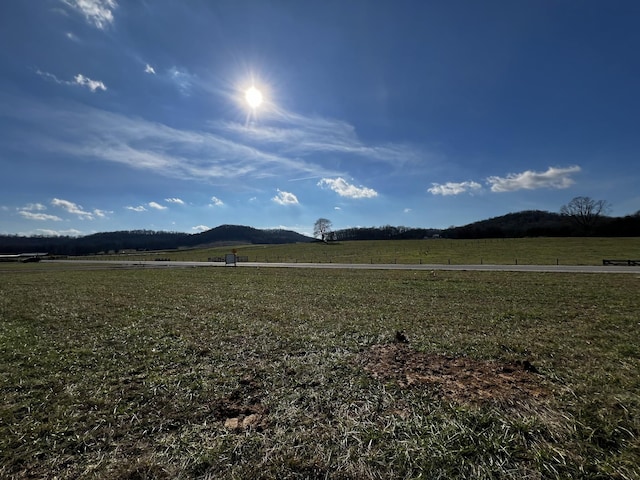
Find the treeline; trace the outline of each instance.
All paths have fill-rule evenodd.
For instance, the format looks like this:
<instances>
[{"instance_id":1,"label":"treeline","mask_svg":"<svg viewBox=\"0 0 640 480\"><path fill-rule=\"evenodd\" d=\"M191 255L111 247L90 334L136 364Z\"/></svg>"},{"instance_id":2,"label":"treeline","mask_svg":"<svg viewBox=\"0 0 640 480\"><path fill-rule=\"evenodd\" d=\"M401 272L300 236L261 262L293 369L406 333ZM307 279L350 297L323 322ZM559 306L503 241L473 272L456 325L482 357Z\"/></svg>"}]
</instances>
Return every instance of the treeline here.
<instances>
[{"instance_id":1,"label":"treeline","mask_svg":"<svg viewBox=\"0 0 640 480\"><path fill-rule=\"evenodd\" d=\"M98 233L82 237L58 236L54 237L34 236L0 235L0 253L46 253L54 255L80 255L137 250L164 250L226 244L279 244L309 242L314 239L295 232L286 230L263 230L245 226L223 225L213 229L195 234L147 230L138 230ZM400 226L364 227L343 229L329 232L326 238L331 241L441 238L461 239L539 237L571 237L588 235L606 237L640 237L640 212L623 217L601 217L587 230L569 216L545 211L524 211L493 218L458 227L443 229L415 228Z\"/></svg>"},{"instance_id":2,"label":"treeline","mask_svg":"<svg viewBox=\"0 0 640 480\"><path fill-rule=\"evenodd\" d=\"M514 213L477 222L462 227L452 227L442 231L442 237L457 239L500 238L544 237L573 237L588 236L611 237L631 237L640 236L640 214L629 215L624 217L600 217L587 229L570 216L550 212L533 210Z\"/></svg>"},{"instance_id":3,"label":"treeline","mask_svg":"<svg viewBox=\"0 0 640 480\"><path fill-rule=\"evenodd\" d=\"M533 210L514 213L481 221L458 227L450 227L446 229L431 229L387 226L343 229L332 232L327 236L329 240L337 241L358 240L413 239L432 238L437 237L455 239L546 237L566 237L589 236L614 237L631 237L640 236L640 213L623 217L601 217L587 229L569 216L551 212Z\"/></svg>"},{"instance_id":4,"label":"treeline","mask_svg":"<svg viewBox=\"0 0 640 480\"><path fill-rule=\"evenodd\" d=\"M380 227L362 227L337 230L329 234L329 239L335 241L364 240L379 240L402 239L414 239L431 238L435 236L440 236L442 231L438 229L433 229L413 228L401 226L393 226L387 225Z\"/></svg>"},{"instance_id":5,"label":"treeline","mask_svg":"<svg viewBox=\"0 0 640 480\"><path fill-rule=\"evenodd\" d=\"M47 253L55 255L80 255L128 250L159 250L176 248L184 243L189 235L184 233L143 230L135 230L131 231L122 231L98 233L82 237L58 236L31 236L27 237L14 235L6 235L0 236L0 253Z\"/></svg>"},{"instance_id":6,"label":"treeline","mask_svg":"<svg viewBox=\"0 0 640 480\"><path fill-rule=\"evenodd\" d=\"M34 236L0 235L0 253L8 254L17 253L47 253L53 255L81 255L128 251L163 250L190 248L207 245L240 243L249 244L277 244L301 242L308 242L312 239L292 231L282 230L262 230L244 226L223 225L213 229L195 234L147 230L135 230L98 233L81 237L57 236Z\"/></svg>"}]
</instances>

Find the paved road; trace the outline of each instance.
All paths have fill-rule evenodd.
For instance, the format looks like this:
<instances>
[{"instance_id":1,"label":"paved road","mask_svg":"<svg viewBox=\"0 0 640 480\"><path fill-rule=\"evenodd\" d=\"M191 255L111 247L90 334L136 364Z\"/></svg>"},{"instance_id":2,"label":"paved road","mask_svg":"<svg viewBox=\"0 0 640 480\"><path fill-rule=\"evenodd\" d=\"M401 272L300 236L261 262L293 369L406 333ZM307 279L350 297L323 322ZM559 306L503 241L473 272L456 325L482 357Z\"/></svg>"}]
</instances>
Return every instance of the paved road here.
<instances>
[{"instance_id":1,"label":"paved road","mask_svg":"<svg viewBox=\"0 0 640 480\"><path fill-rule=\"evenodd\" d=\"M333 269L384 270L414 270L433 271L437 270L460 271L494 271L517 272L544 272L567 273L623 273L640 275L640 266L612 266L562 265L455 265L433 264L356 264L334 263L289 263L241 262L236 265L242 268L254 267L275 268L300 268ZM44 260L43 263L64 263L68 264L122 267L157 267L221 267L234 268L219 262L156 261L108 260Z\"/></svg>"}]
</instances>

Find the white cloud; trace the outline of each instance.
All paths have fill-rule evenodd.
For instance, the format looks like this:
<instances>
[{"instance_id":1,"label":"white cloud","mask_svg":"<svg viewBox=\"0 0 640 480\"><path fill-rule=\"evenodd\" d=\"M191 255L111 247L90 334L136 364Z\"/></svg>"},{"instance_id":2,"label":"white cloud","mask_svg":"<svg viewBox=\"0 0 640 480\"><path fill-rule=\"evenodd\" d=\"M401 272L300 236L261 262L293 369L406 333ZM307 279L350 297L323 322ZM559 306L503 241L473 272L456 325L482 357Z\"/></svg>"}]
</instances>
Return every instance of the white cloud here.
<instances>
[{"instance_id":1,"label":"white cloud","mask_svg":"<svg viewBox=\"0 0 640 480\"><path fill-rule=\"evenodd\" d=\"M48 208L44 205L39 203L31 203L21 208L21 210L32 211L43 211L47 209Z\"/></svg>"},{"instance_id":2,"label":"white cloud","mask_svg":"<svg viewBox=\"0 0 640 480\"><path fill-rule=\"evenodd\" d=\"M60 79L55 75L51 73L42 71L38 69L36 72L38 75L46 79L54 82L61 85L80 86L85 86L94 92L98 89L106 91L107 89L103 82L99 81L95 81L81 74L78 74L75 76L73 81L64 80Z\"/></svg>"},{"instance_id":3,"label":"white cloud","mask_svg":"<svg viewBox=\"0 0 640 480\"><path fill-rule=\"evenodd\" d=\"M77 215L80 219L93 220L95 213L89 212L84 210L82 206L78 205L73 202L66 200L55 198L51 201L51 205L62 208L68 212L72 214Z\"/></svg>"},{"instance_id":4,"label":"white cloud","mask_svg":"<svg viewBox=\"0 0 640 480\"><path fill-rule=\"evenodd\" d=\"M88 87L93 93L98 89L106 91L106 87L103 82L99 81L95 81L88 78L81 74L79 74L74 77L75 83L79 85Z\"/></svg>"},{"instance_id":5,"label":"white cloud","mask_svg":"<svg viewBox=\"0 0 640 480\"><path fill-rule=\"evenodd\" d=\"M119 163L134 169L148 171L174 179L216 183L241 179L243 185L270 180L295 178L299 179L348 178L344 171L336 170L336 165L354 165L364 169L372 162L387 162L399 171L404 162L418 156L414 149L393 145L366 145L355 136L353 127L343 122L287 114L276 118L274 122L278 127L268 141L261 141L250 132L255 129L238 124L231 127L220 123L208 125L209 131L179 129L160 123L77 104L51 109L37 102L30 102L30 108L13 101L17 108L11 109L5 103L5 111L9 111L11 117L30 124L44 133L32 147L44 152L73 157ZM374 196L374 190L356 185L352 192L360 192L361 197ZM51 78L47 73L39 72L43 78ZM258 127L254 130L266 132L267 128Z\"/></svg>"},{"instance_id":6,"label":"white cloud","mask_svg":"<svg viewBox=\"0 0 640 480\"><path fill-rule=\"evenodd\" d=\"M185 203L182 199L178 198L167 198L164 200L168 203L172 203L175 204L184 205Z\"/></svg>"},{"instance_id":7,"label":"white cloud","mask_svg":"<svg viewBox=\"0 0 640 480\"><path fill-rule=\"evenodd\" d=\"M209 227L205 225L199 225L197 226L192 227L192 230L198 232L203 232L211 229Z\"/></svg>"},{"instance_id":8,"label":"white cloud","mask_svg":"<svg viewBox=\"0 0 640 480\"><path fill-rule=\"evenodd\" d=\"M344 197L359 199L360 198L373 198L378 196L378 193L373 189L365 187L356 187L340 177L334 179L326 178L322 178L317 185L323 188L329 188L341 196Z\"/></svg>"},{"instance_id":9,"label":"white cloud","mask_svg":"<svg viewBox=\"0 0 640 480\"><path fill-rule=\"evenodd\" d=\"M224 204L224 202L218 198L214 196L211 197L211 203L208 205L214 207L223 206Z\"/></svg>"},{"instance_id":10,"label":"white cloud","mask_svg":"<svg viewBox=\"0 0 640 480\"><path fill-rule=\"evenodd\" d=\"M410 208L405 208L403 211L403 213L407 214L411 212L413 210Z\"/></svg>"},{"instance_id":11,"label":"white cloud","mask_svg":"<svg viewBox=\"0 0 640 480\"><path fill-rule=\"evenodd\" d=\"M162 205L156 202L153 201L148 203L148 206L154 209L159 210L166 210L168 207Z\"/></svg>"},{"instance_id":12,"label":"white cloud","mask_svg":"<svg viewBox=\"0 0 640 480\"><path fill-rule=\"evenodd\" d=\"M237 134L243 138L274 145L285 154L305 157L320 153L327 153L361 157L370 162L382 162L390 164L399 169L407 163L422 161L426 155L409 145L388 143L382 144L367 144L359 138L354 127L347 122L329 118L304 116L281 109L274 108L271 112L265 114L265 123L252 124L250 128L243 124L224 122L215 124L215 128L221 128L230 133Z\"/></svg>"},{"instance_id":13,"label":"white cloud","mask_svg":"<svg viewBox=\"0 0 640 480\"><path fill-rule=\"evenodd\" d=\"M74 82L65 81L60 79L55 75L51 73L42 71L38 69L37 68L36 73L36 74L48 80L54 81L55 83L60 84L70 85L74 83Z\"/></svg>"},{"instance_id":14,"label":"white cloud","mask_svg":"<svg viewBox=\"0 0 640 480\"><path fill-rule=\"evenodd\" d=\"M457 195L468 192L479 191L482 187L479 183L472 181L466 181L464 182L448 182L444 184L432 183L432 187L428 189L428 192L434 195L443 195L441 196Z\"/></svg>"},{"instance_id":15,"label":"white cloud","mask_svg":"<svg viewBox=\"0 0 640 480\"><path fill-rule=\"evenodd\" d=\"M282 205L295 205L299 204L297 197L293 193L287 192L282 191L278 189L278 192L276 196L271 199L276 203Z\"/></svg>"},{"instance_id":16,"label":"white cloud","mask_svg":"<svg viewBox=\"0 0 640 480\"><path fill-rule=\"evenodd\" d=\"M29 220L44 221L62 221L62 219L58 216L41 213L35 213L31 211L25 210L20 210L18 213L24 218Z\"/></svg>"},{"instance_id":17,"label":"white cloud","mask_svg":"<svg viewBox=\"0 0 640 480\"><path fill-rule=\"evenodd\" d=\"M78 230L74 229L64 230L39 229L38 229L32 234L54 237L61 236L78 236L82 234L82 232Z\"/></svg>"},{"instance_id":18,"label":"white cloud","mask_svg":"<svg viewBox=\"0 0 640 480\"><path fill-rule=\"evenodd\" d=\"M136 212L143 212L147 211L145 207L141 205L136 207L130 206L126 206L125 209L130 210Z\"/></svg>"},{"instance_id":19,"label":"white cloud","mask_svg":"<svg viewBox=\"0 0 640 480\"><path fill-rule=\"evenodd\" d=\"M318 177L336 174L320 165L274 152L270 152L212 132L181 130L158 123L83 106L56 110L43 108L35 103L32 109L15 109L12 117L32 123L33 128L42 128L45 133L34 147L48 152L120 163L136 169L152 171L170 178L217 182L223 179L245 179L258 180L294 175L300 177ZM68 131L74 132L74 137L69 137Z\"/></svg>"},{"instance_id":20,"label":"white cloud","mask_svg":"<svg viewBox=\"0 0 640 480\"><path fill-rule=\"evenodd\" d=\"M88 22L94 24L98 29L103 29L114 22L113 11L117 6L116 0L61 0L66 4L83 14Z\"/></svg>"},{"instance_id":21,"label":"white cloud","mask_svg":"<svg viewBox=\"0 0 640 480\"><path fill-rule=\"evenodd\" d=\"M144 72L147 73L155 75L156 73L155 69L150 65L148 64L147 63Z\"/></svg>"},{"instance_id":22,"label":"white cloud","mask_svg":"<svg viewBox=\"0 0 640 480\"><path fill-rule=\"evenodd\" d=\"M509 174L505 177L492 176L487 178L487 183L491 185L491 192L507 192L525 189L530 190L544 188L561 189L568 188L576 182L570 176L581 171L580 166L572 166L565 168L560 168L550 167L544 172L527 171L515 174Z\"/></svg>"}]
</instances>

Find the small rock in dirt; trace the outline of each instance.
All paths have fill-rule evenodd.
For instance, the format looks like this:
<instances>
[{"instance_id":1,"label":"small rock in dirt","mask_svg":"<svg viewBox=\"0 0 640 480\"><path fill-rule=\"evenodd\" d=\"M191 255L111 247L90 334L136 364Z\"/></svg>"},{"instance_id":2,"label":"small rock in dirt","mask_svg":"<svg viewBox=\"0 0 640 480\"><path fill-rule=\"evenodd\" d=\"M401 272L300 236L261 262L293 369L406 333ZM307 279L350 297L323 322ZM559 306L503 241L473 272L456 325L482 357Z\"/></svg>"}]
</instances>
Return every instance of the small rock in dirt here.
<instances>
[{"instance_id":1,"label":"small rock in dirt","mask_svg":"<svg viewBox=\"0 0 640 480\"><path fill-rule=\"evenodd\" d=\"M242 422L242 427L246 429L248 428L255 427L261 423L259 422L263 419L262 418L259 414L251 414L244 418Z\"/></svg>"},{"instance_id":2,"label":"small rock in dirt","mask_svg":"<svg viewBox=\"0 0 640 480\"><path fill-rule=\"evenodd\" d=\"M238 418L227 418L224 423L224 427L231 430L235 430L239 429L241 425L240 423L240 419Z\"/></svg>"}]
</instances>

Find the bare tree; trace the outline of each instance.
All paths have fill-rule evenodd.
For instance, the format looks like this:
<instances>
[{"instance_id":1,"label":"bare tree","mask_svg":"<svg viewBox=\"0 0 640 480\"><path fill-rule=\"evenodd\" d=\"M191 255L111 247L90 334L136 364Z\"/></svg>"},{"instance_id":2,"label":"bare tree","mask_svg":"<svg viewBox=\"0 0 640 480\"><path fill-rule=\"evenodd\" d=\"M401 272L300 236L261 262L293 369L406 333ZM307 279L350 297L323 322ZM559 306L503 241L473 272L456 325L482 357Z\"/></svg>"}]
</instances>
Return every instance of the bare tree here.
<instances>
[{"instance_id":1,"label":"bare tree","mask_svg":"<svg viewBox=\"0 0 640 480\"><path fill-rule=\"evenodd\" d=\"M319 218L314 225L314 237L320 237L323 242L327 242L332 226L332 222L325 218Z\"/></svg>"},{"instance_id":2,"label":"bare tree","mask_svg":"<svg viewBox=\"0 0 640 480\"><path fill-rule=\"evenodd\" d=\"M588 197L579 196L572 199L568 204L561 207L560 213L569 217L587 233L591 232L593 228L603 216L607 214L611 207L609 203L605 200L595 200Z\"/></svg>"}]
</instances>

